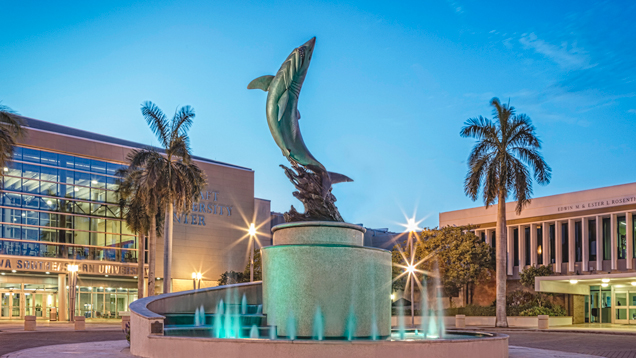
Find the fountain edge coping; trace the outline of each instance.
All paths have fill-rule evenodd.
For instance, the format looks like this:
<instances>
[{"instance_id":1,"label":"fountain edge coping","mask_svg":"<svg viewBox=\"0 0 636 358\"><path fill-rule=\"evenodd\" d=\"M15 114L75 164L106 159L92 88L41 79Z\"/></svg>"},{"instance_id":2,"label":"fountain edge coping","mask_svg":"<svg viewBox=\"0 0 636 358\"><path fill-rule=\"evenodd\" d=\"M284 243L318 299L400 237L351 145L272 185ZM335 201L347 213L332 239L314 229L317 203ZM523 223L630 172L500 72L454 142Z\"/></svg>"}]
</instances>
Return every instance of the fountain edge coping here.
<instances>
[{"instance_id":1,"label":"fountain edge coping","mask_svg":"<svg viewBox=\"0 0 636 358\"><path fill-rule=\"evenodd\" d=\"M342 244L333 244L321 243L319 244L285 244L281 245L265 246L260 249L262 250L266 250L278 248L289 247L329 247L346 248L361 249L377 251L383 252L391 254L390 250L379 248L366 246L362 246Z\"/></svg>"},{"instance_id":2,"label":"fountain edge coping","mask_svg":"<svg viewBox=\"0 0 636 358\"><path fill-rule=\"evenodd\" d=\"M329 221L302 221L298 222L285 223L274 226L271 230L272 233L279 230L298 227L332 227L352 229L355 230L360 231L364 234L367 230L363 227L358 225L343 222Z\"/></svg>"},{"instance_id":3,"label":"fountain edge coping","mask_svg":"<svg viewBox=\"0 0 636 358\"><path fill-rule=\"evenodd\" d=\"M206 340L211 341L245 343L257 343L268 342L268 344L322 344L320 345L329 344L335 345L338 344L398 344L402 343L409 344L427 344L425 343L435 344L453 342L460 343L465 342L469 342L493 340L506 340L510 337L506 334L476 331L467 331L449 330L449 333L457 333L482 334L490 336L477 338L455 339L405 340L379 340L375 341L371 340L327 340L297 339L293 340L282 338L277 338L273 340L266 338L224 338L202 337L174 336L150 336L149 338L157 339L184 340L195 340L199 341Z\"/></svg>"},{"instance_id":4,"label":"fountain edge coping","mask_svg":"<svg viewBox=\"0 0 636 358\"><path fill-rule=\"evenodd\" d=\"M253 282L243 283L229 285L217 286L194 290L182 291L152 296L145 297L132 302L129 307L131 312L137 314L146 319L165 319L165 316L159 314L150 310L148 307L149 304L157 300L173 297L189 295L190 294L206 292L210 291L226 289L236 287L257 285L261 285L263 281L257 281Z\"/></svg>"}]
</instances>

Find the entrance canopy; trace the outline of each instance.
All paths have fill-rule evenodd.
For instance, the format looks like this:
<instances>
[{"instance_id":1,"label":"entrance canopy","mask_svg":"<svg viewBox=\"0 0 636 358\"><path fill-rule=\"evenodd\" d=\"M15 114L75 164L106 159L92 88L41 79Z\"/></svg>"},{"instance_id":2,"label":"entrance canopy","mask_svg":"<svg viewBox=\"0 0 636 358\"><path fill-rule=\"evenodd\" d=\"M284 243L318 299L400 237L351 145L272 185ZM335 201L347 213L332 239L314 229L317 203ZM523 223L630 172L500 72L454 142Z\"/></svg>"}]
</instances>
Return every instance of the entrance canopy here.
<instances>
[{"instance_id":1,"label":"entrance canopy","mask_svg":"<svg viewBox=\"0 0 636 358\"><path fill-rule=\"evenodd\" d=\"M585 295L590 295L590 286L600 286L607 284L616 288L636 286L636 272L629 272L625 273L599 273L588 275L552 276L535 277L535 291L540 292L568 294Z\"/></svg>"}]
</instances>

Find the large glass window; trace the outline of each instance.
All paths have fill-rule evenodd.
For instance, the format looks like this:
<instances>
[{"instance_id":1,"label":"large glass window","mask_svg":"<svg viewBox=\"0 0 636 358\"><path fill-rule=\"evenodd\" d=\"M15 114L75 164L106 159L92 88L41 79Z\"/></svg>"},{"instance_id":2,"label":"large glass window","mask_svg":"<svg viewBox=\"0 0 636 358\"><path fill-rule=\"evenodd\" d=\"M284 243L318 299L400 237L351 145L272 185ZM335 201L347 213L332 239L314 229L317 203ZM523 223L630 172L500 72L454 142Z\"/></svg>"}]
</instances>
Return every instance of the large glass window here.
<instances>
[{"instance_id":1,"label":"large glass window","mask_svg":"<svg viewBox=\"0 0 636 358\"><path fill-rule=\"evenodd\" d=\"M627 245L626 232L626 216L618 216L617 219L617 247L618 259L625 259L627 255L626 254L627 250L626 243Z\"/></svg>"},{"instance_id":2,"label":"large glass window","mask_svg":"<svg viewBox=\"0 0 636 358\"><path fill-rule=\"evenodd\" d=\"M136 237L123 222L121 210L118 205L119 197L116 192L120 183L117 172L124 165L28 148L16 147L12 160L7 162L2 181L4 185L0 203L0 254L23 255L45 257L74 257L78 259L115 260L123 262L135 262L136 254L127 248L136 248ZM81 245L103 246L103 248L82 247ZM81 246L68 246L60 244L72 244Z\"/></svg>"},{"instance_id":3,"label":"large glass window","mask_svg":"<svg viewBox=\"0 0 636 358\"><path fill-rule=\"evenodd\" d=\"M597 246L596 239L596 220L589 220L588 223L588 234L589 240L588 238L589 246L589 260L592 261L596 261L597 259L597 254L596 250Z\"/></svg>"},{"instance_id":4,"label":"large glass window","mask_svg":"<svg viewBox=\"0 0 636 358\"><path fill-rule=\"evenodd\" d=\"M582 222L575 222L574 232L575 236L574 238L575 246L575 262L582 262Z\"/></svg>"},{"instance_id":5,"label":"large glass window","mask_svg":"<svg viewBox=\"0 0 636 358\"><path fill-rule=\"evenodd\" d=\"M602 222L603 228L603 259L606 260L611 260L611 249L612 251L611 242L611 223L610 218L603 218Z\"/></svg>"},{"instance_id":6,"label":"large glass window","mask_svg":"<svg viewBox=\"0 0 636 358\"><path fill-rule=\"evenodd\" d=\"M562 223L561 226L561 236L562 258L562 263L566 263L570 261L568 261L569 255L569 248L568 227L568 223Z\"/></svg>"}]
</instances>

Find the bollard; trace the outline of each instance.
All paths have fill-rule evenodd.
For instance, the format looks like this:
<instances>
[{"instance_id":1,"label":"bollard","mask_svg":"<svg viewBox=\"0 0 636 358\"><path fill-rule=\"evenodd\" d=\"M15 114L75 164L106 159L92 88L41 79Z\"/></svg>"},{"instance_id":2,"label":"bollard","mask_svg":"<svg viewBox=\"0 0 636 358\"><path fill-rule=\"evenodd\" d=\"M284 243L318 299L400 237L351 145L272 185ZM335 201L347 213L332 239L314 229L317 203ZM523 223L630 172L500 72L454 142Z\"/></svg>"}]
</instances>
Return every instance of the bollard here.
<instances>
[{"instance_id":1,"label":"bollard","mask_svg":"<svg viewBox=\"0 0 636 358\"><path fill-rule=\"evenodd\" d=\"M85 330L85 317L83 316L75 316L75 330Z\"/></svg>"},{"instance_id":2,"label":"bollard","mask_svg":"<svg viewBox=\"0 0 636 358\"><path fill-rule=\"evenodd\" d=\"M549 316L547 315L538 315L538 329L548 329L549 327Z\"/></svg>"},{"instance_id":3,"label":"bollard","mask_svg":"<svg viewBox=\"0 0 636 358\"><path fill-rule=\"evenodd\" d=\"M28 315L26 317L25 315L24 330L27 331L35 331L36 329L36 316Z\"/></svg>"},{"instance_id":4,"label":"bollard","mask_svg":"<svg viewBox=\"0 0 636 358\"><path fill-rule=\"evenodd\" d=\"M455 318L455 328L465 328L466 326L466 316L464 315L456 315Z\"/></svg>"},{"instance_id":5,"label":"bollard","mask_svg":"<svg viewBox=\"0 0 636 358\"><path fill-rule=\"evenodd\" d=\"M126 315L124 316L122 316L122 320L121 324L122 326L122 330L125 330L126 325L129 321L130 323L130 316Z\"/></svg>"}]
</instances>

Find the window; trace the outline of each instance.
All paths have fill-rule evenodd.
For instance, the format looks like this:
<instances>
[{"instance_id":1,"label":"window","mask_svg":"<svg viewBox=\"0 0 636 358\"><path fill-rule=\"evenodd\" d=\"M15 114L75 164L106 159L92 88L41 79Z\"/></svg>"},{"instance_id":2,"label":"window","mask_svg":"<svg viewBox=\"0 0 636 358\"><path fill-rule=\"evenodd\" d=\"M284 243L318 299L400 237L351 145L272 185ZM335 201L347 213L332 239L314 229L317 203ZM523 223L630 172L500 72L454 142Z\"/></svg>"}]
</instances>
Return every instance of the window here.
<instances>
[{"instance_id":1,"label":"window","mask_svg":"<svg viewBox=\"0 0 636 358\"><path fill-rule=\"evenodd\" d=\"M575 244L575 262L582 262L582 222L575 222L574 232L575 236L574 238Z\"/></svg>"},{"instance_id":2,"label":"window","mask_svg":"<svg viewBox=\"0 0 636 358\"><path fill-rule=\"evenodd\" d=\"M20 147L16 147L11 161L7 162L6 170L2 169L5 175L0 183L5 185L0 193L2 205L14 208L0 208L0 233L2 238L46 242L42 244L36 243L7 241L0 238L0 255L23 255L41 257L68 257L80 259L109 260L135 262L136 257L134 252L106 249L107 246L129 248L136 248L136 237L122 221L121 209L118 204L119 198L115 191L119 188L120 178L115 177L118 169L126 167L119 164ZM102 246L105 248L96 248L47 245L51 242ZM106 251L112 252L106 255Z\"/></svg>"},{"instance_id":3,"label":"window","mask_svg":"<svg viewBox=\"0 0 636 358\"><path fill-rule=\"evenodd\" d=\"M526 227L524 231L524 248L525 254L524 252L525 260L525 264L526 266L531 264L531 260L530 259L531 255L530 234L530 227Z\"/></svg>"},{"instance_id":4,"label":"window","mask_svg":"<svg viewBox=\"0 0 636 358\"><path fill-rule=\"evenodd\" d=\"M589 220L588 223L588 227L589 255L589 260L592 261L596 261L597 259L597 254L596 250L597 246L596 239L596 220Z\"/></svg>"},{"instance_id":5,"label":"window","mask_svg":"<svg viewBox=\"0 0 636 358\"><path fill-rule=\"evenodd\" d=\"M491 234L491 244L493 248L496 248L496 231L493 231ZM636 215L635 218L636 220ZM636 249L635 252L636 254Z\"/></svg>"},{"instance_id":6,"label":"window","mask_svg":"<svg viewBox=\"0 0 636 358\"><path fill-rule=\"evenodd\" d=\"M611 223L610 218L603 218L602 222L603 228L603 259L606 260L611 260Z\"/></svg>"},{"instance_id":7,"label":"window","mask_svg":"<svg viewBox=\"0 0 636 358\"><path fill-rule=\"evenodd\" d=\"M568 224L566 223L562 223L561 226L561 236L562 258L562 263L566 263L568 262L569 254L569 249L568 228Z\"/></svg>"},{"instance_id":8,"label":"window","mask_svg":"<svg viewBox=\"0 0 636 358\"><path fill-rule=\"evenodd\" d=\"M618 259L625 259L627 255L626 253L627 251L626 245L627 241L626 238L626 216L618 216L617 219L617 247Z\"/></svg>"},{"instance_id":9,"label":"window","mask_svg":"<svg viewBox=\"0 0 636 358\"><path fill-rule=\"evenodd\" d=\"M543 265L543 228L542 226L538 226L536 230L537 231L536 236L537 234L537 262L539 265Z\"/></svg>"},{"instance_id":10,"label":"window","mask_svg":"<svg viewBox=\"0 0 636 358\"><path fill-rule=\"evenodd\" d=\"M514 255L514 266L519 266L519 231L516 227L513 231L513 235Z\"/></svg>"},{"instance_id":11,"label":"window","mask_svg":"<svg viewBox=\"0 0 636 358\"><path fill-rule=\"evenodd\" d=\"M556 229L554 223L553 225L549 225L549 231L550 251L550 261L553 265L555 262L555 255L556 249L555 251L556 239Z\"/></svg>"}]
</instances>

